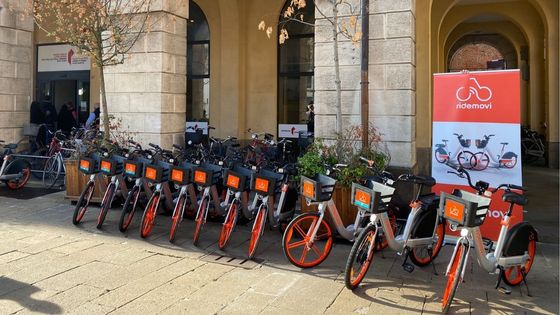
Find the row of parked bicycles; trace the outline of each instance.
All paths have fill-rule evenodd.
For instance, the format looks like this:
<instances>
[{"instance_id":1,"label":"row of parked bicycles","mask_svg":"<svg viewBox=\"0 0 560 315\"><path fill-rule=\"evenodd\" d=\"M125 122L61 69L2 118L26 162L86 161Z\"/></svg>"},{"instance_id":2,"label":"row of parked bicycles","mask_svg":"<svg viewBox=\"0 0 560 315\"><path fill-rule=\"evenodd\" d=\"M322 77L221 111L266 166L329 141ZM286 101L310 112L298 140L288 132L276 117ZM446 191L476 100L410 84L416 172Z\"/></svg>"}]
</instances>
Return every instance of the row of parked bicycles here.
<instances>
[{"instance_id":1,"label":"row of parked bicycles","mask_svg":"<svg viewBox=\"0 0 560 315\"><path fill-rule=\"evenodd\" d=\"M492 274L498 274L497 288L504 282L511 287L525 282L534 260L537 232L531 225L525 222L509 227L514 205L525 205L524 187L506 184L490 189L488 183L481 181L473 183L467 170L460 165L449 163L449 172L465 179L475 193L457 189L450 194L442 192L440 196L429 191L436 183L433 177L405 174L396 177L388 172L376 172L373 160L360 159L372 172L351 186L351 202L357 209L354 223L348 227L344 225L332 197L336 186L335 175L347 166L342 164L326 165L327 173L309 177L297 175L297 165L285 157L290 153L286 149L289 140L274 141L271 135L251 132L251 142L245 147L240 146L236 138L219 139L210 137L207 145L189 139L185 147L175 146L170 151L152 143L146 148L131 140L124 146L116 146L110 150L95 146L93 154L79 159L79 169L90 178L76 205L72 220L76 225L81 223L90 204L99 176L105 177L104 193L97 219L97 227L101 228L116 196L121 196L123 201L118 227L122 233L129 230L136 210L143 211L138 230L142 238L149 236L159 212L170 211L169 241L174 243L184 218L194 219L194 229L190 231L194 245L199 242L202 230L209 218L222 222L218 242L219 249L225 250L237 224L252 224L246 256L251 259L255 257L266 225L277 228L283 233L281 244L286 257L293 265L303 268L318 267L329 255L336 237L353 242L345 267L345 284L350 289L358 288L373 262L374 253L387 248L393 250L403 257L402 267L409 272L431 264L435 272L434 260L443 246L447 226L459 234L450 262L446 270L447 282L442 299L442 309L445 313L450 306L458 286L464 276L471 246L475 248L476 256L482 267ZM496 245L481 236L480 227L485 221L491 201L491 194L504 190L502 199L510 205L502 220L499 237ZM416 185L404 224L396 218L401 210L394 203L394 196L402 193L401 189L410 190ZM316 206L316 210L296 215L297 200L301 198L310 205Z\"/></svg>"}]
</instances>

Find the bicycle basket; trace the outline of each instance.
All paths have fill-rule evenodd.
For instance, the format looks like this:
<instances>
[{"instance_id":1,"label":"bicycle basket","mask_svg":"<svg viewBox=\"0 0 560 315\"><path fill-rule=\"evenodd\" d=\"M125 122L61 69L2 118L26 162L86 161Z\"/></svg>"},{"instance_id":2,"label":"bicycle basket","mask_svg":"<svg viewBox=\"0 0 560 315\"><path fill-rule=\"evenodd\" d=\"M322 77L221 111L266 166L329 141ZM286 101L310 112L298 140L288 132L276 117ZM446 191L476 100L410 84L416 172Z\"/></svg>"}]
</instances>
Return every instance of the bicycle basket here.
<instances>
[{"instance_id":1,"label":"bicycle basket","mask_svg":"<svg viewBox=\"0 0 560 315\"><path fill-rule=\"evenodd\" d=\"M122 162L124 158L116 156L114 156L110 158L102 158L100 164L100 171L104 174L108 176L114 176L123 172L123 162Z\"/></svg>"},{"instance_id":2,"label":"bicycle basket","mask_svg":"<svg viewBox=\"0 0 560 315\"><path fill-rule=\"evenodd\" d=\"M336 180L330 177L321 174L317 174L311 178L303 176L301 176L301 190L300 192L304 197L313 202L320 202L329 201L332 197L336 184Z\"/></svg>"},{"instance_id":3,"label":"bicycle basket","mask_svg":"<svg viewBox=\"0 0 560 315\"><path fill-rule=\"evenodd\" d=\"M460 143L462 147L467 148L471 146L471 139L460 139Z\"/></svg>"},{"instance_id":4,"label":"bicycle basket","mask_svg":"<svg viewBox=\"0 0 560 315\"><path fill-rule=\"evenodd\" d=\"M476 147L479 149L484 149L486 146L488 142L487 140L477 139L476 138L475 143Z\"/></svg>"},{"instance_id":5,"label":"bicycle basket","mask_svg":"<svg viewBox=\"0 0 560 315\"><path fill-rule=\"evenodd\" d=\"M220 180L222 171L221 166L210 164L204 164L203 166L194 168L192 174L193 181L200 186L204 187L208 187L217 184Z\"/></svg>"},{"instance_id":6,"label":"bicycle basket","mask_svg":"<svg viewBox=\"0 0 560 315\"><path fill-rule=\"evenodd\" d=\"M443 192L440 197L439 209L445 219L459 226L474 227L482 225L487 213L491 199L484 196L477 195L472 193L460 190L454 190L452 194L450 194Z\"/></svg>"},{"instance_id":7,"label":"bicycle basket","mask_svg":"<svg viewBox=\"0 0 560 315\"><path fill-rule=\"evenodd\" d=\"M168 180L169 176L169 169L159 165L145 165L144 170L144 178L149 181L155 183L162 183Z\"/></svg>"},{"instance_id":8,"label":"bicycle basket","mask_svg":"<svg viewBox=\"0 0 560 315\"><path fill-rule=\"evenodd\" d=\"M273 195L280 191L285 174L280 174L264 169L263 169L258 172L260 173L253 174L253 177L251 181L251 190L252 190L262 195Z\"/></svg>"},{"instance_id":9,"label":"bicycle basket","mask_svg":"<svg viewBox=\"0 0 560 315\"><path fill-rule=\"evenodd\" d=\"M203 142L204 137L202 129L199 129L193 132L186 132L185 135L185 140L187 145L197 145Z\"/></svg>"},{"instance_id":10,"label":"bicycle basket","mask_svg":"<svg viewBox=\"0 0 560 315\"><path fill-rule=\"evenodd\" d=\"M131 160L127 160L124 164L124 173L127 177L136 179L142 177L143 164L140 162Z\"/></svg>"},{"instance_id":11,"label":"bicycle basket","mask_svg":"<svg viewBox=\"0 0 560 315\"><path fill-rule=\"evenodd\" d=\"M96 159L83 157L79 159L79 170L83 173L87 175L90 175L98 172L98 163Z\"/></svg>"},{"instance_id":12,"label":"bicycle basket","mask_svg":"<svg viewBox=\"0 0 560 315\"><path fill-rule=\"evenodd\" d=\"M182 167L177 166L173 166L170 171L170 179L176 184L181 186L188 185L190 182L190 169Z\"/></svg>"},{"instance_id":13,"label":"bicycle basket","mask_svg":"<svg viewBox=\"0 0 560 315\"><path fill-rule=\"evenodd\" d=\"M395 188L390 186L385 185L376 182L372 182L372 189L355 183L353 183L352 187L351 200L352 204L368 212L373 213L378 213L386 211L387 207L385 207L391 200L395 190Z\"/></svg>"}]
</instances>

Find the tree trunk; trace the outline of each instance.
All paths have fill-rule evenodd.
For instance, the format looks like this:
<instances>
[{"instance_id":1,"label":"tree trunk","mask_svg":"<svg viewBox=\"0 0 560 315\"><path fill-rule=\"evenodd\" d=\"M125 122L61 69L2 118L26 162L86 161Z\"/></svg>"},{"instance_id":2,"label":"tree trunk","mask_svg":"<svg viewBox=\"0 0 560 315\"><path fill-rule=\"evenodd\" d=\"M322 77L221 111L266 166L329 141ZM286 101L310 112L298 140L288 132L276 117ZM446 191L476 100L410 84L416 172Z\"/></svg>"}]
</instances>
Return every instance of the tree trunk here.
<instances>
[{"instance_id":1,"label":"tree trunk","mask_svg":"<svg viewBox=\"0 0 560 315\"><path fill-rule=\"evenodd\" d=\"M101 91L102 109L102 118L104 134L104 140L108 141L110 138L109 118L107 105L106 90L105 86L104 69L103 65L98 65L100 72L100 87Z\"/></svg>"},{"instance_id":2,"label":"tree trunk","mask_svg":"<svg viewBox=\"0 0 560 315\"><path fill-rule=\"evenodd\" d=\"M333 29L333 47L334 59L335 77L336 99L336 132L340 134L342 132L342 128L341 93L341 85L340 70L339 61L338 38L338 4L334 3L333 6L333 23L334 21Z\"/></svg>"}]
</instances>

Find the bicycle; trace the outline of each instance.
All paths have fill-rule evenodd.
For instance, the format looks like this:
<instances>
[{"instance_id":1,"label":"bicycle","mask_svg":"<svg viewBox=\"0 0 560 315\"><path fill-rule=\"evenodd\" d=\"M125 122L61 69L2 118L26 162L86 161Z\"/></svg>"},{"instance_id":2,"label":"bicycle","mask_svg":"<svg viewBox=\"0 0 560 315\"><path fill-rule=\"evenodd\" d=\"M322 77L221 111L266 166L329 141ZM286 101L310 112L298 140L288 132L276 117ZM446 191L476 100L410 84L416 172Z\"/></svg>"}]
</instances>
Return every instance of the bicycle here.
<instances>
[{"instance_id":1,"label":"bicycle","mask_svg":"<svg viewBox=\"0 0 560 315\"><path fill-rule=\"evenodd\" d=\"M172 167L170 177L173 182L180 187L179 189L179 193L172 216L172 224L170 229L169 240L172 244L174 242L176 234L180 224L182 221L185 213L185 209L194 203L196 203L196 195L193 184L191 180L191 172L198 165L186 162L183 162L181 165Z\"/></svg>"},{"instance_id":2,"label":"bicycle","mask_svg":"<svg viewBox=\"0 0 560 315\"><path fill-rule=\"evenodd\" d=\"M100 161L100 172L108 178L108 184L106 187L101 204L97 222L97 229L101 229L103 223L116 195L120 195L123 199L128 195L128 191L123 174L124 172L124 164L126 157L121 156L114 154L109 158L109 155L106 151ZM116 189L120 187L120 191Z\"/></svg>"},{"instance_id":3,"label":"bicycle","mask_svg":"<svg viewBox=\"0 0 560 315\"><path fill-rule=\"evenodd\" d=\"M477 148L482 150L482 151L475 153L472 158L471 165L474 170L481 171L486 169L489 165L491 160L499 166L497 167L504 167L509 169L514 168L517 163L518 155L510 151L504 152L506 146L510 143L504 142L500 143L502 146L501 151L499 155L494 155L488 147L488 143L491 138L496 136L492 134L490 135L484 135L483 139L479 139L475 140L475 144Z\"/></svg>"},{"instance_id":4,"label":"bicycle","mask_svg":"<svg viewBox=\"0 0 560 315\"><path fill-rule=\"evenodd\" d=\"M545 147L541 136L537 132L533 131L526 127L522 126L521 151L523 161L531 163L536 161L545 156Z\"/></svg>"},{"instance_id":5,"label":"bicycle","mask_svg":"<svg viewBox=\"0 0 560 315\"><path fill-rule=\"evenodd\" d=\"M73 215L72 220L73 225L79 225L87 210L92 197L95 190L95 182L99 172L99 165L100 157L96 154L92 154L92 157L83 157L79 159L78 167L79 171L90 177L80 196L76 204Z\"/></svg>"},{"instance_id":6,"label":"bicycle","mask_svg":"<svg viewBox=\"0 0 560 315\"><path fill-rule=\"evenodd\" d=\"M436 144L436 149L434 153L435 158L438 163L444 164L453 159L456 159L459 165L466 169L471 169L472 167L471 162L474 155L471 151L465 150L471 146L471 139L464 139L463 136L456 133L454 134L458 139L460 146L451 156L448 146L448 140L442 139L443 144Z\"/></svg>"},{"instance_id":7,"label":"bicycle","mask_svg":"<svg viewBox=\"0 0 560 315\"><path fill-rule=\"evenodd\" d=\"M27 183L31 174L31 164L27 160L13 157L17 148L17 144L11 143L13 144L4 144L3 149L2 158L3 162L0 168L0 181L3 181L10 190L17 190L23 188ZM0 144L4 143L4 141L0 140Z\"/></svg>"},{"instance_id":8,"label":"bicycle","mask_svg":"<svg viewBox=\"0 0 560 315\"><path fill-rule=\"evenodd\" d=\"M514 205L526 205L528 201L526 197L511 190L527 191L525 187L509 184L499 185L496 189L490 190L488 182L478 181L473 185L469 173L459 166L454 171L447 171L467 180L469 186L477 192L476 194L460 190L454 190L452 194L442 193L440 201L440 210L444 218L448 220L451 230L455 231L460 229L460 236L456 244L449 264L446 271L447 283L442 298L442 309L444 313L448 311L457 289L458 285L464 278L469 253L472 246L474 246L477 259L480 266L491 274L499 271L498 279L495 288L499 288L502 280L511 287L524 283L530 296L526 278L533 264L538 236L537 231L526 221L509 228L510 220ZM506 190L501 199L509 204L509 208L502 220L499 236L494 251L491 241L489 246L485 246L479 227L484 223L491 200L490 196L500 189Z\"/></svg>"},{"instance_id":9,"label":"bicycle","mask_svg":"<svg viewBox=\"0 0 560 315\"><path fill-rule=\"evenodd\" d=\"M370 221L361 232L355 241L348 257L345 269L345 284L348 289L353 290L358 287L365 276L372 262L375 250L380 247L379 228L383 231L384 240L391 249L404 256L402 266L405 271L410 272L414 271L414 265L422 267L432 263L441 249L445 235L445 221L439 216L438 207L439 201L436 195L432 193L422 195L422 188L427 187L433 187L436 183L432 177L419 176L411 174L403 174L395 181L383 179L383 183L373 182L367 187L354 183L352 187L352 204L362 211L368 212ZM409 214L402 234L395 236L393 232L394 228L388 214L389 204L396 188L391 186L400 181L420 185L415 197L410 203L411 210ZM408 257L415 265L407 263Z\"/></svg>"},{"instance_id":10,"label":"bicycle","mask_svg":"<svg viewBox=\"0 0 560 315\"><path fill-rule=\"evenodd\" d=\"M253 175L251 182L251 191L255 191L255 199L250 209L256 209L255 219L251 231L251 237L249 241L248 254L248 259L253 259L256 253L261 237L264 233L264 227L267 222L270 227L278 227L283 234L282 224L292 219L294 211L293 209L285 211L286 202L289 194L293 191L289 184L289 178L293 171L293 164L280 168L275 172L263 169ZM275 195L279 195L278 204L274 210L275 199Z\"/></svg>"},{"instance_id":11,"label":"bicycle","mask_svg":"<svg viewBox=\"0 0 560 315\"><path fill-rule=\"evenodd\" d=\"M199 240L200 234L205 223L208 215L211 199L214 204L214 208L220 215L223 214L223 210L221 209L220 202L216 185L220 182L222 175L223 165L218 165L205 163L193 170L192 181L197 185L199 190L203 190L195 218L195 228L193 236L193 244L197 245Z\"/></svg>"}]
</instances>

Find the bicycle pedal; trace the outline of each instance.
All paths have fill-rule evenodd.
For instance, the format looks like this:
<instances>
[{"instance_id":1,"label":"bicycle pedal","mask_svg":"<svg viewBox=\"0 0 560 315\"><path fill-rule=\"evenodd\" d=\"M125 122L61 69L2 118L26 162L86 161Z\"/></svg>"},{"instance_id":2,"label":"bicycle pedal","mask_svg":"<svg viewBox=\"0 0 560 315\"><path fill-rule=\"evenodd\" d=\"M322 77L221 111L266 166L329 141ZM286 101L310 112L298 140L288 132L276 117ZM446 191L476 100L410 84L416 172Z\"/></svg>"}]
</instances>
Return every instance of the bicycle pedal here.
<instances>
[{"instance_id":1,"label":"bicycle pedal","mask_svg":"<svg viewBox=\"0 0 560 315\"><path fill-rule=\"evenodd\" d=\"M510 295L512 291L509 289L505 287L501 286L498 289L499 292L504 293L502 294Z\"/></svg>"},{"instance_id":2,"label":"bicycle pedal","mask_svg":"<svg viewBox=\"0 0 560 315\"><path fill-rule=\"evenodd\" d=\"M404 270L408 272L408 273L412 273L413 272L415 268L414 265L407 263L402 266Z\"/></svg>"}]
</instances>

